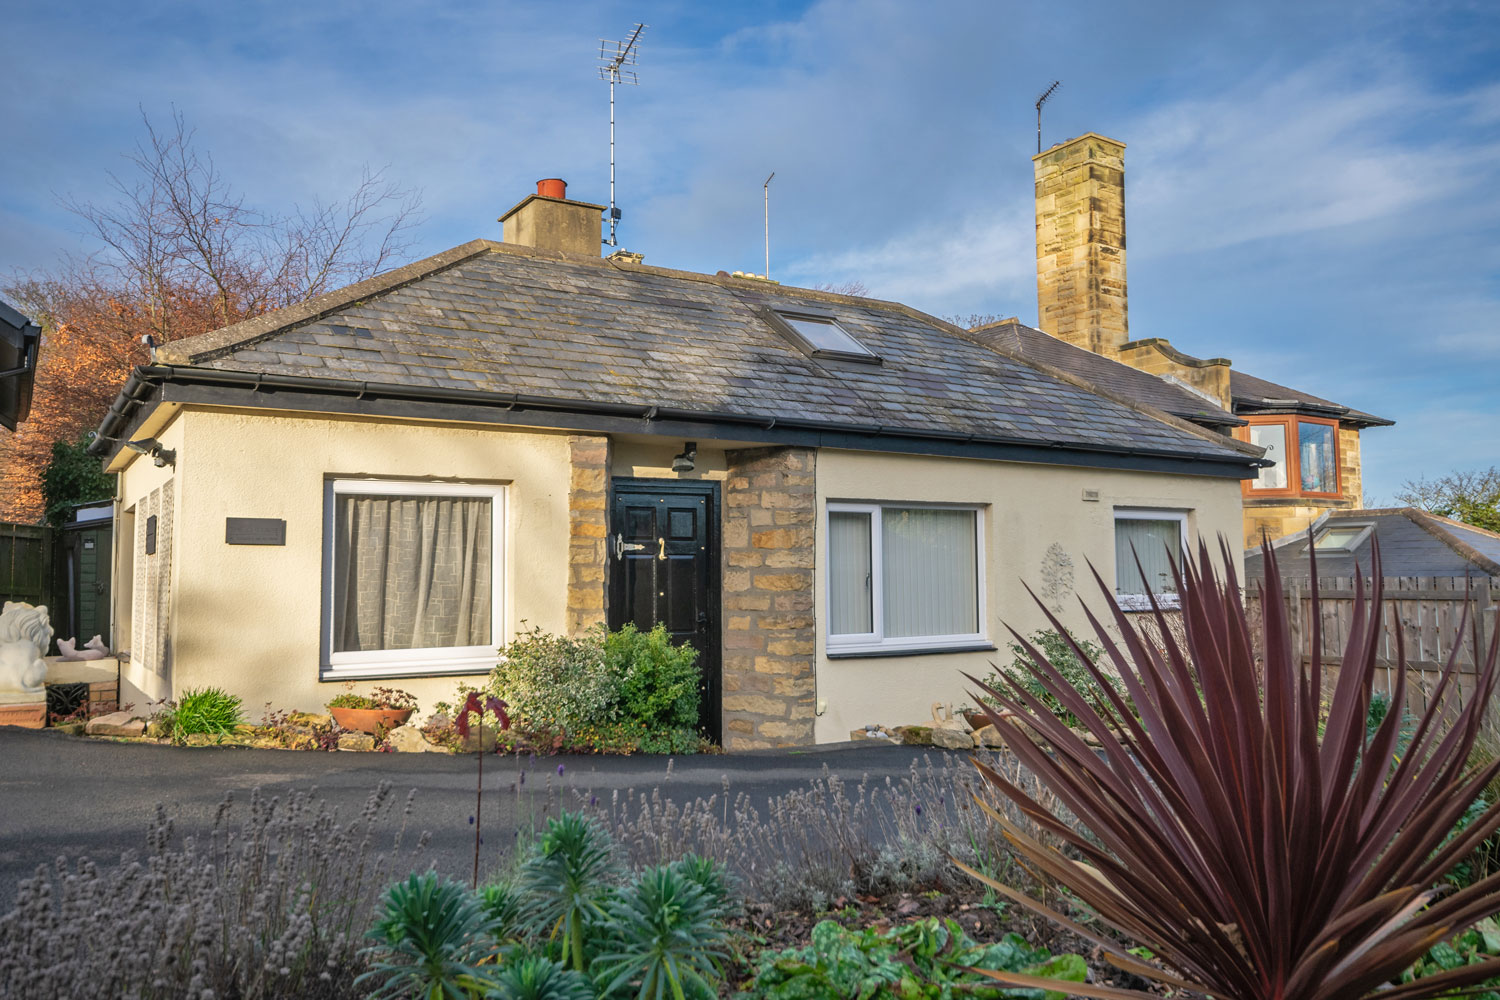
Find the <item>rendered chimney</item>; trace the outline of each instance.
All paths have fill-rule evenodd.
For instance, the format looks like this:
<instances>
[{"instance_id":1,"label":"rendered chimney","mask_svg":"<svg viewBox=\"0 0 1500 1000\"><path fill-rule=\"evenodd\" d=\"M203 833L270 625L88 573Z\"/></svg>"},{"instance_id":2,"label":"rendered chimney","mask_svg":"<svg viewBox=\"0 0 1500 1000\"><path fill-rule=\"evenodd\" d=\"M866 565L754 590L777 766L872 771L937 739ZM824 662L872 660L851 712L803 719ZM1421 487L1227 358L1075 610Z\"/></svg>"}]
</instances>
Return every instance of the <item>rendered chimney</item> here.
<instances>
[{"instance_id":1,"label":"rendered chimney","mask_svg":"<svg viewBox=\"0 0 1500 1000\"><path fill-rule=\"evenodd\" d=\"M598 257L601 251L601 219L606 206L572 200L566 198L566 182L555 177L537 181L537 190L500 217L504 242L544 249Z\"/></svg>"},{"instance_id":2,"label":"rendered chimney","mask_svg":"<svg viewBox=\"0 0 1500 1000\"><path fill-rule=\"evenodd\" d=\"M1123 154L1125 145L1092 132L1053 147L1034 157L1036 213L1037 280L1039 328L1055 337L1105 356L1114 356L1129 339L1127 301Z\"/></svg>"}]
</instances>

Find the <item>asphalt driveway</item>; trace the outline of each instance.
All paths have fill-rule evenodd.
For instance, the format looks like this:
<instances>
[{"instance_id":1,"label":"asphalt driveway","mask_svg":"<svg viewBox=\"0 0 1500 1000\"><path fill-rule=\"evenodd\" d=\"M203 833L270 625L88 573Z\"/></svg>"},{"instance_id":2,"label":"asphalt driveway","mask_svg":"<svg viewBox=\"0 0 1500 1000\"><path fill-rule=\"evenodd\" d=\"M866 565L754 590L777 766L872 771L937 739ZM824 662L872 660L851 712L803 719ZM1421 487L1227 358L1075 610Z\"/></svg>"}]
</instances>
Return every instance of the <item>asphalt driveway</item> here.
<instances>
[{"instance_id":1,"label":"asphalt driveway","mask_svg":"<svg viewBox=\"0 0 1500 1000\"><path fill-rule=\"evenodd\" d=\"M313 788L347 819L356 816L373 787L391 781L396 802L383 821L384 833L395 834L406 793L416 789L415 828L432 833L430 854L441 871L466 874L472 864L476 773L474 757L437 754L320 753L232 748L182 748L76 739L53 732L0 727L0 913L12 906L17 881L60 856L87 856L101 864L117 860L122 851L143 849L145 831L158 803L166 807L179 835L206 830L228 792L242 807L255 787L270 795ZM524 760L486 757L484 814L487 854L499 862L499 846L544 810L550 792L556 804L660 785L678 803L721 792L727 779L733 793L746 792L762 805L767 798L804 786L826 767L846 780L900 778L924 754L939 758L944 750L857 744L815 749L674 758L654 757L553 756Z\"/></svg>"}]
</instances>

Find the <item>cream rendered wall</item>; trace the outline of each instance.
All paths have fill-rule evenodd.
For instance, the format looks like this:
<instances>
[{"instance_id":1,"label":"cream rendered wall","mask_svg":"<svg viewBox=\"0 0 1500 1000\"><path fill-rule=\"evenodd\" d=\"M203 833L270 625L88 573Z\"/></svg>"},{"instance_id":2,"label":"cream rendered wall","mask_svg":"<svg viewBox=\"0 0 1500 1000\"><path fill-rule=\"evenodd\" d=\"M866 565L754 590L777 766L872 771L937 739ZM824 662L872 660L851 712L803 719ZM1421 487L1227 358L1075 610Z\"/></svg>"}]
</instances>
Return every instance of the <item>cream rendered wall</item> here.
<instances>
[{"instance_id":1,"label":"cream rendered wall","mask_svg":"<svg viewBox=\"0 0 1500 1000\"><path fill-rule=\"evenodd\" d=\"M174 693L212 683L242 697L253 721L267 702L278 708L318 711L343 684L320 681L324 484L329 479L362 477L508 484L502 641L522 622L553 632L564 632L568 543L569 454L566 434L476 426L189 408L178 415L167 443L177 448L176 545L172 617ZM286 519L286 546L227 545L224 519L230 516ZM435 700L451 700L460 678L449 676L357 682L357 690L383 684L412 691L426 710ZM122 478L126 506L153 482L149 461L135 460Z\"/></svg>"},{"instance_id":2,"label":"cream rendered wall","mask_svg":"<svg viewBox=\"0 0 1500 1000\"><path fill-rule=\"evenodd\" d=\"M1111 586L1114 578L1114 511L1116 507L1186 509L1190 541L1204 535L1217 553L1217 535L1229 537L1240 570L1241 492L1238 480L912 456L896 456L823 449L816 464L818 505L816 607L817 742L847 741L851 730L873 723L900 725L928 720L932 701L956 705L971 700L964 671L983 678L996 663L1009 662L1007 622L1025 635L1047 624L1022 581L1039 590L1048 547L1057 542L1072 560L1076 588L1100 614L1099 594L1087 568L1090 560ZM986 567L986 629L996 651L871 658L829 659L826 654L826 504L830 501L938 502L988 505L982 516ZM1072 628L1088 628L1073 598L1061 618ZM1098 490L1098 501L1082 500L1084 490Z\"/></svg>"}]
</instances>

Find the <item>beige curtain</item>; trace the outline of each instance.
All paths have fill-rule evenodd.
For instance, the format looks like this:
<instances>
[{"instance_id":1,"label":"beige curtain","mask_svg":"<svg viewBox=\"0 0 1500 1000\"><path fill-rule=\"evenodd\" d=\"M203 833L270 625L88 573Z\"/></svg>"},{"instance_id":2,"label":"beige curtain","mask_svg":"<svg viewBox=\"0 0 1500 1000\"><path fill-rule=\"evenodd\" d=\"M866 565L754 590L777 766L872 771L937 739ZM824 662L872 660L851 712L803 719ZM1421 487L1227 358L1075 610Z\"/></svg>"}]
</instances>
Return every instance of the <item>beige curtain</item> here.
<instances>
[{"instance_id":1,"label":"beige curtain","mask_svg":"<svg viewBox=\"0 0 1500 1000\"><path fill-rule=\"evenodd\" d=\"M336 498L333 647L336 652L435 648L491 644L492 520L490 499L365 495L341 495Z\"/></svg>"}]
</instances>

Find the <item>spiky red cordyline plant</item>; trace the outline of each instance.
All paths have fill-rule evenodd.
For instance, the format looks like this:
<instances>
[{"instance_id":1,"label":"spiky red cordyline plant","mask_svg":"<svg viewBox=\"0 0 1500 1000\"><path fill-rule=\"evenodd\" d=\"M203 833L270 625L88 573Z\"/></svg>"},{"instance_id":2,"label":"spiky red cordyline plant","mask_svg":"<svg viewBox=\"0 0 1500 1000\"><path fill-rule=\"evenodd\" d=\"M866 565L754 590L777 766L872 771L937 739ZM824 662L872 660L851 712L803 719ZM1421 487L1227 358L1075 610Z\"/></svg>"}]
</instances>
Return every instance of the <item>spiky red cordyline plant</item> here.
<instances>
[{"instance_id":1,"label":"spiky red cordyline plant","mask_svg":"<svg viewBox=\"0 0 1500 1000\"><path fill-rule=\"evenodd\" d=\"M1392 710L1367 744L1366 723L1380 634L1380 562L1374 554L1372 592L1358 582L1350 630L1321 739L1319 725L1324 676L1319 608L1313 605L1310 670L1293 647L1276 560L1266 545L1262 635L1257 642L1248 625L1229 549L1221 539L1223 577L1211 569L1208 547L1200 541L1197 559L1174 571L1187 638L1180 648L1153 598L1163 649L1146 646L1095 572L1111 608L1118 641L1091 612L1088 617L1139 718L1075 643L1072 650L1095 677L1102 700L1091 705L1024 639L1034 675L1102 745L1093 748L1014 681L1006 693L983 688L1010 717L989 710L1014 752L1098 841L1082 836L997 772L975 760L984 777L1083 864L987 808L1019 855L1077 896L1120 936L1150 948L1161 964L1142 962L1111 940L1009 887L968 870L1008 898L1095 942L1114 965L1162 984L1226 1000L1357 1000L1379 989L1382 1000L1412 1000L1460 991L1500 972L1500 962L1469 966L1384 989L1430 947L1500 908L1500 874L1451 893L1434 888L1439 878L1500 826L1500 805L1443 846L1454 825L1500 769L1500 761L1471 770L1466 763L1494 684L1500 634L1480 658L1474 695L1459 709L1453 696L1451 656L1405 753L1395 758L1402 711ZM995 973L1002 982L1114 1000L1152 996L1132 990ZM1405 705L1405 661L1399 631L1392 705ZM1047 611L1054 629L1068 631Z\"/></svg>"}]
</instances>

